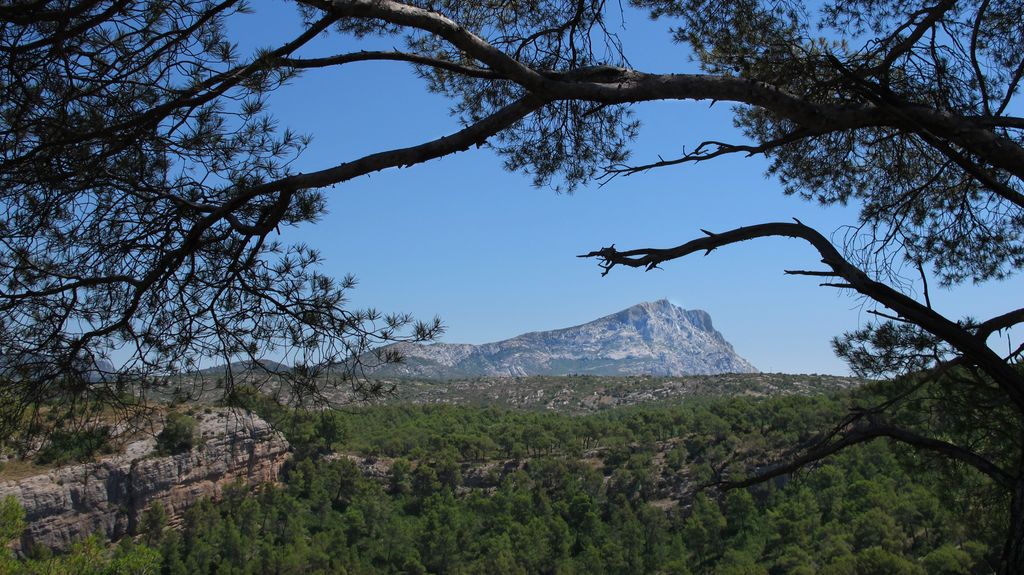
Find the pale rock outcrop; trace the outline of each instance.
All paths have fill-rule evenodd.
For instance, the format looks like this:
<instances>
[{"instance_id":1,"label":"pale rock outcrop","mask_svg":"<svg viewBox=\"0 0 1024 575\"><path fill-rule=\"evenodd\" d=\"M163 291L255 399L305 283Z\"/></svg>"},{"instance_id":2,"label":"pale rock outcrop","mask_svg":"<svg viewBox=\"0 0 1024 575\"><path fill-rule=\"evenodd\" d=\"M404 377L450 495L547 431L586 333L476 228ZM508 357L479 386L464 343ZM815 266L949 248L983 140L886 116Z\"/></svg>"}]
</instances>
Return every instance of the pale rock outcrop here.
<instances>
[{"instance_id":1,"label":"pale rock outcrop","mask_svg":"<svg viewBox=\"0 0 1024 575\"><path fill-rule=\"evenodd\" d=\"M144 512L156 502L160 502L168 514L171 524L179 523L186 508L204 497L218 498L224 488L238 481L255 484L275 481L288 453L289 445L282 435L256 415L239 409L214 409L197 415L199 437L198 446L187 452L161 457L153 455L155 441L151 438L130 444L124 453L103 458L95 462L62 467L46 473L15 481L0 482L0 499L13 494L25 509L28 528L22 537L21 546L41 545L55 549L65 549L75 540L97 533L114 540L133 532Z\"/></svg>"}]
</instances>

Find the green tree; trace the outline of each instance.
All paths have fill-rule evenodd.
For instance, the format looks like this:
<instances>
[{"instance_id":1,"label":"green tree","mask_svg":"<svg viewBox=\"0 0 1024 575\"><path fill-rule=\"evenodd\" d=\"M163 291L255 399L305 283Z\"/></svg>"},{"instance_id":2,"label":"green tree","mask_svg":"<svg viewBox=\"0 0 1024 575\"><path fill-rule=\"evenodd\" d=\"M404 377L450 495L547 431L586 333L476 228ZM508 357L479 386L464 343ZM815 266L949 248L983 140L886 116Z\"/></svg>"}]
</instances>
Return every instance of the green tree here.
<instances>
[{"instance_id":1,"label":"green tree","mask_svg":"<svg viewBox=\"0 0 1024 575\"><path fill-rule=\"evenodd\" d=\"M132 544L130 540L118 546L107 568L107 573L111 575L156 575L161 572L162 556L158 549L145 545Z\"/></svg>"},{"instance_id":2,"label":"green tree","mask_svg":"<svg viewBox=\"0 0 1024 575\"><path fill-rule=\"evenodd\" d=\"M394 460L390 472L389 488L392 494L405 495L411 493L413 488L412 477L412 467L409 461L403 458Z\"/></svg>"},{"instance_id":3,"label":"green tree","mask_svg":"<svg viewBox=\"0 0 1024 575\"><path fill-rule=\"evenodd\" d=\"M722 551L722 536L727 524L716 502L705 494L698 494L694 500L690 516L684 522L682 532L685 543L694 558L694 564L706 567L712 564Z\"/></svg>"},{"instance_id":4,"label":"green tree","mask_svg":"<svg viewBox=\"0 0 1024 575\"><path fill-rule=\"evenodd\" d=\"M447 572L458 562L465 551L465 538L468 534L463 529L463 518L449 491L431 495L424 504L422 537L420 541L421 551L425 566L433 572Z\"/></svg>"},{"instance_id":5,"label":"green tree","mask_svg":"<svg viewBox=\"0 0 1024 575\"><path fill-rule=\"evenodd\" d=\"M157 436L157 452L166 455L181 453L192 449L195 445L197 429L197 422L193 417L179 412L171 411L166 416L164 427Z\"/></svg>"},{"instance_id":6,"label":"green tree","mask_svg":"<svg viewBox=\"0 0 1024 575\"><path fill-rule=\"evenodd\" d=\"M14 573L17 562L13 552L10 548L11 543L20 538L26 526L24 509L13 495L9 495L0 500L0 573Z\"/></svg>"},{"instance_id":7,"label":"green tree","mask_svg":"<svg viewBox=\"0 0 1024 575\"><path fill-rule=\"evenodd\" d=\"M161 540L160 551L162 558L161 572L167 575L187 575L189 572L182 558L181 539L177 532L171 532Z\"/></svg>"},{"instance_id":8,"label":"green tree","mask_svg":"<svg viewBox=\"0 0 1024 575\"><path fill-rule=\"evenodd\" d=\"M497 575L524 575L528 572L516 562L512 543L507 533L488 539L482 543L480 558L470 565L469 572L484 573L493 573Z\"/></svg>"},{"instance_id":9,"label":"green tree","mask_svg":"<svg viewBox=\"0 0 1024 575\"><path fill-rule=\"evenodd\" d=\"M148 509L143 512L140 523L137 531L142 535L145 542L151 545L157 544L162 538L164 529L167 525L168 521L168 515L162 503L157 501L150 505Z\"/></svg>"},{"instance_id":10,"label":"green tree","mask_svg":"<svg viewBox=\"0 0 1024 575\"><path fill-rule=\"evenodd\" d=\"M888 551L897 552L902 551L905 544L905 535L891 516L881 509L873 507L857 517L853 523L854 538L853 542L856 549L863 549L871 547L880 547Z\"/></svg>"},{"instance_id":11,"label":"green tree","mask_svg":"<svg viewBox=\"0 0 1024 575\"><path fill-rule=\"evenodd\" d=\"M925 575L924 569L899 556L889 552L879 547L870 547L857 554L856 565L858 575Z\"/></svg>"},{"instance_id":12,"label":"green tree","mask_svg":"<svg viewBox=\"0 0 1024 575\"><path fill-rule=\"evenodd\" d=\"M753 557L731 549L725 552L722 558L715 566L715 571L716 575L768 575L768 569Z\"/></svg>"},{"instance_id":13,"label":"green tree","mask_svg":"<svg viewBox=\"0 0 1024 575\"><path fill-rule=\"evenodd\" d=\"M973 561L968 553L949 544L946 544L934 550L922 558L922 566L929 575L951 575L970 574L973 566Z\"/></svg>"}]
</instances>

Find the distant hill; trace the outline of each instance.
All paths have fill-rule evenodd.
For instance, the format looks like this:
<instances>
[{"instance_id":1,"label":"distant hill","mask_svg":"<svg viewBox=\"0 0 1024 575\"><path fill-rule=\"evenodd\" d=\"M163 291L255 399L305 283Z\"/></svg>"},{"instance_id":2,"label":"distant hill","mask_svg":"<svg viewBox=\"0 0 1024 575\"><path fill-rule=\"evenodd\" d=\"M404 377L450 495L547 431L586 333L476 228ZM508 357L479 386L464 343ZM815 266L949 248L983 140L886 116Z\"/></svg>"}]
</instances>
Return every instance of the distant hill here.
<instances>
[{"instance_id":1,"label":"distant hill","mask_svg":"<svg viewBox=\"0 0 1024 575\"><path fill-rule=\"evenodd\" d=\"M384 366L369 374L374 377L405 377L429 379L451 379L476 377L586 374L591 375L656 375L669 376L732 373L757 373L757 369L737 354L722 335L714 329L710 315L703 310L685 310L665 300L642 303L582 325L549 331L531 332L506 340L481 345L438 343L424 345L403 343L394 346L404 357L403 363Z\"/></svg>"},{"instance_id":2,"label":"distant hill","mask_svg":"<svg viewBox=\"0 0 1024 575\"><path fill-rule=\"evenodd\" d=\"M734 397L770 397L786 395L830 395L844 392L867 382L858 378L815 374L735 373L729 374L678 376L599 376L592 375L508 377L480 377L460 380L406 379L398 384L394 394L375 401L381 404L438 404L550 411L579 414L614 408L647 404L669 405L688 402L697 398Z\"/></svg>"},{"instance_id":3,"label":"distant hill","mask_svg":"<svg viewBox=\"0 0 1024 575\"><path fill-rule=\"evenodd\" d=\"M234 362L230 363L230 370L234 375L267 374L278 374L290 372L291 367L273 360L262 359L257 361L250 360ZM223 364L201 370L200 369L199 374L209 377L220 377L225 375L228 371L228 365Z\"/></svg>"}]
</instances>

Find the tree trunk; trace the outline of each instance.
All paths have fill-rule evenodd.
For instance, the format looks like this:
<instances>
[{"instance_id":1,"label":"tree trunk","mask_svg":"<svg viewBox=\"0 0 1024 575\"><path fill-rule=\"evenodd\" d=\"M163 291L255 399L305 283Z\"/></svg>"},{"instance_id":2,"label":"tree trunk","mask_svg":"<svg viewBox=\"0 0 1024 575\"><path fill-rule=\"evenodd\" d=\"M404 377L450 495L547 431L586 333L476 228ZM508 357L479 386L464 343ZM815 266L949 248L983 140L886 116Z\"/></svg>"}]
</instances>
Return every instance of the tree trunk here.
<instances>
[{"instance_id":1,"label":"tree trunk","mask_svg":"<svg viewBox=\"0 0 1024 575\"><path fill-rule=\"evenodd\" d=\"M1010 515L1010 523L1003 552L1002 564L999 571L999 575L1024 575L1024 479L1017 479L1013 487Z\"/></svg>"}]
</instances>

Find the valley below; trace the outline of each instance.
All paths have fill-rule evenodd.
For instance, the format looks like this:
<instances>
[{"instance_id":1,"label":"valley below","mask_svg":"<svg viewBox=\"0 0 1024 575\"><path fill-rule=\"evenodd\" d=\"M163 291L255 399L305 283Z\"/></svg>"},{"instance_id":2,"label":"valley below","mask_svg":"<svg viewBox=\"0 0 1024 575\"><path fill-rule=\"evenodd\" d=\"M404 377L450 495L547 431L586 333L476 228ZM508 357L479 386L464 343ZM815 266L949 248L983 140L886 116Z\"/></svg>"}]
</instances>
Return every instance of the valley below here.
<instances>
[{"instance_id":1,"label":"valley below","mask_svg":"<svg viewBox=\"0 0 1024 575\"><path fill-rule=\"evenodd\" d=\"M991 516L965 512L981 479L965 471L921 474L922 457L879 441L852 448L810 469L739 490L721 490L718 485L771 467L839 421L852 406L871 401L873 382L835 376L750 373L676 377L631 376L489 377L444 382L412 379L388 380L395 392L374 402L318 411L290 409L255 391L237 394L231 407L195 401L160 406L163 422L150 433L160 441L171 420L195 419L195 444L175 454L160 454L152 436L124 453L85 456L86 461L43 469L0 484L5 517L20 509L21 530L3 573L71 573L85 555L112 574L129 562L170 573L281 573L312 569L319 572L522 573L578 572L633 573L943 573L934 569L948 560L981 573L994 559Z\"/></svg>"},{"instance_id":2,"label":"valley below","mask_svg":"<svg viewBox=\"0 0 1024 575\"><path fill-rule=\"evenodd\" d=\"M976 497L985 481L969 470L929 468L929 457L880 440L858 444L808 467L781 471L741 489L729 486L789 462L806 446L826 441L882 399L887 382L829 375L761 373L735 353L704 311L686 311L664 301L646 302L582 325L477 346L446 344L401 347L402 362L365 371L366 379L353 380L334 369L313 376L274 361L244 362L149 380L133 424L103 412L79 429L54 426L41 442L4 446L0 463L1 573L80 573L87 564L96 573L508 573L631 573L770 575L779 573L866 574L984 573L999 560L997 500Z\"/></svg>"}]
</instances>

